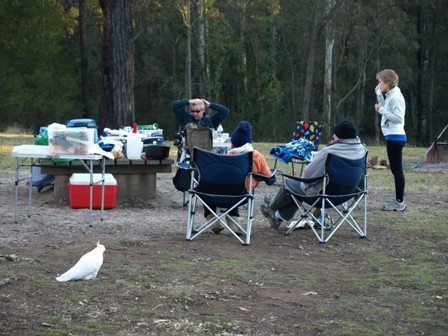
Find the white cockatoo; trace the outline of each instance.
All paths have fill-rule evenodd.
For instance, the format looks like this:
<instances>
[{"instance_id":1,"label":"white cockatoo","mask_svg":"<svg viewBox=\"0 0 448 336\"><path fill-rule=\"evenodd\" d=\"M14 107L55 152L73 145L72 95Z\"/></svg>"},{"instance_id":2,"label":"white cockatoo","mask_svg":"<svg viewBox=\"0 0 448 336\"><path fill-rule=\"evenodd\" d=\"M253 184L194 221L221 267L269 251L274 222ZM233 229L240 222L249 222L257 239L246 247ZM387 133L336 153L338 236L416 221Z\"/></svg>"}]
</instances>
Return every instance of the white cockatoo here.
<instances>
[{"instance_id":1,"label":"white cockatoo","mask_svg":"<svg viewBox=\"0 0 448 336\"><path fill-rule=\"evenodd\" d=\"M98 240L96 248L89 252L83 255L79 260L73 267L63 274L56 278L56 280L63 282L74 280L88 280L96 278L97 274L101 267L103 262L103 255L105 248Z\"/></svg>"}]
</instances>

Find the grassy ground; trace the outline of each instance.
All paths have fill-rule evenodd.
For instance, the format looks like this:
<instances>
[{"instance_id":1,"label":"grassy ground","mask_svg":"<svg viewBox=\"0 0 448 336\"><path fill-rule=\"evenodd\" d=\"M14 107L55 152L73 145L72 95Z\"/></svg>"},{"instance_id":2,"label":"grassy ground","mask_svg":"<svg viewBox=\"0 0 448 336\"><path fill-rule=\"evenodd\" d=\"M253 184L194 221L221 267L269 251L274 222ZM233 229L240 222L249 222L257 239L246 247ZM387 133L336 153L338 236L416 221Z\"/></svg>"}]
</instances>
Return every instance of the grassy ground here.
<instances>
[{"instance_id":1,"label":"grassy ground","mask_svg":"<svg viewBox=\"0 0 448 336\"><path fill-rule=\"evenodd\" d=\"M316 244L306 232L295 232L288 238L266 227L258 230L249 249L243 250L214 234L191 244L178 240L175 233L151 240L111 239L107 242L108 263L101 271L101 282L78 282L63 287L55 283L53 276L60 267L58 262L67 252L55 247L49 236L43 249L32 258L44 261L26 260L15 263L0 262L0 273L20 284L10 293L5 292L11 287L3 286L0 299L5 304L3 329L0 321L0 331L6 334L55 335L275 335L448 335L448 205L448 172L442 168L436 171L417 169L406 170L406 192L409 208L403 213L390 213L379 210L386 195L392 195L393 180L389 170L369 170L369 204L368 213L370 234L365 241L348 234L337 235L326 245ZM10 153L14 145L32 142L32 137L0 137L0 169L12 169L14 165ZM423 158L427 148L405 148L405 162L417 162ZM254 147L265 155L271 168L274 160L267 154L275 144L255 143ZM386 157L385 147L369 147L370 156ZM76 243L64 247L77 256ZM26 244L30 250L36 251L32 245L39 239L35 238ZM46 305L41 294L45 291L49 293ZM177 151L172 147L171 155L174 159ZM288 172L288 167L280 165L280 169ZM50 248L54 258L47 256ZM14 328L26 325L29 329ZM25 321L38 321L34 325Z\"/></svg>"}]
</instances>

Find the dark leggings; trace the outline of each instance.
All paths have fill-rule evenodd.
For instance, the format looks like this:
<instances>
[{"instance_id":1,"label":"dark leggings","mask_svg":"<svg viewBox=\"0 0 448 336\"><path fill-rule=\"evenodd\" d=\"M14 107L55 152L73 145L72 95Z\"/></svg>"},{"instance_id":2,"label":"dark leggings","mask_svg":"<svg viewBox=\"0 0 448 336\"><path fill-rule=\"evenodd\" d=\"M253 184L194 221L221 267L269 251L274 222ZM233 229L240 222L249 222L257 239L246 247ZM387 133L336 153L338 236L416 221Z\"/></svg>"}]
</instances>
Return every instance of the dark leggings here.
<instances>
[{"instance_id":1,"label":"dark leggings","mask_svg":"<svg viewBox=\"0 0 448 336\"><path fill-rule=\"evenodd\" d=\"M387 153L390 167L391 171L394 176L395 186L395 194L397 202L402 202L404 198L405 181L405 177L403 172L402 159L402 152L406 142L402 141L387 141L386 143L387 149Z\"/></svg>"}]
</instances>

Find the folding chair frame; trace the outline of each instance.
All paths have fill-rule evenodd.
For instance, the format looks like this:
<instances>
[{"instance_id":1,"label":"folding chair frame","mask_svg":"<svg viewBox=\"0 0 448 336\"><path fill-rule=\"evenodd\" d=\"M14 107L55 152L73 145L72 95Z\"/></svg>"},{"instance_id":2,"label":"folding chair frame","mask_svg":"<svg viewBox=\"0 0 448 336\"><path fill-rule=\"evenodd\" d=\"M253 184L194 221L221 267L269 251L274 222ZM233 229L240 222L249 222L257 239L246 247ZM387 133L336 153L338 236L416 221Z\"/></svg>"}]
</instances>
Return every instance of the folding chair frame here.
<instances>
[{"instance_id":1,"label":"folding chair frame","mask_svg":"<svg viewBox=\"0 0 448 336\"><path fill-rule=\"evenodd\" d=\"M310 197L299 194L285 185L285 191L289 193L301 213L300 218L305 219L311 218L315 224L311 226L311 229L320 243L326 243L336 233L343 223L347 223L361 238L366 238L367 234L367 153L363 159L364 163L363 172L361 178L363 183L359 184L362 188L358 187L354 193L333 195L327 193L327 185L331 181L326 168L331 158L332 154L328 154L324 175L311 179L306 179L284 174L282 176L284 181L285 177L306 183L312 183L321 179L323 180L323 188L321 193L314 197ZM330 226L325 226L325 217L326 209L333 209L340 217ZM363 224L359 226L352 213L360 203L362 207ZM284 235L288 235L299 225L300 221L296 221L295 225L290 226ZM314 213L315 209L320 209L322 221L322 223L319 222ZM319 223L320 228L316 228L316 223Z\"/></svg>"},{"instance_id":2,"label":"folding chair frame","mask_svg":"<svg viewBox=\"0 0 448 336\"><path fill-rule=\"evenodd\" d=\"M190 150L190 146L192 148L197 144L189 144L187 140L189 135L187 130L190 129L190 132L194 132L196 128L197 129L202 130L206 128L206 127L194 124L195 123L190 123L186 125L184 130L179 130L179 132L175 134L175 138L177 137L179 142L178 151L178 163L185 163L190 164L192 150ZM209 137L210 143L204 146L212 148L211 147L213 143L212 130L208 129L209 133ZM183 191L183 206L187 205L189 201L186 200L186 195L187 191ZM207 149L209 148L204 148Z\"/></svg>"},{"instance_id":3,"label":"folding chair frame","mask_svg":"<svg viewBox=\"0 0 448 336\"><path fill-rule=\"evenodd\" d=\"M195 167L195 162L189 167L192 175L191 186L189 191L189 203L188 218L186 240L191 241L218 222L225 228L230 231L237 240L244 245L249 245L250 243L254 204L254 195L248 192L238 195L228 195L216 193L213 194L199 191L195 189L199 184L201 171ZM213 216L213 218L195 228L195 219L198 200L206 208L208 209ZM204 199L204 197L211 197L218 199L226 200L231 205L225 210L218 211L214 212ZM246 208L247 212L246 219L246 227L233 220L229 214L232 210L243 205L248 205L241 208ZM226 218L229 218L239 229L243 237L238 236L227 224ZM195 154L193 159L196 160L199 151L207 152L215 156L229 156L222 154L218 154L210 151L206 151L195 147L193 150ZM252 188L252 165L246 174L249 178L250 191ZM246 154L229 155L235 157L243 155L249 155L252 163L252 153L244 153ZM194 172L199 173L199 182L194 179Z\"/></svg>"}]
</instances>

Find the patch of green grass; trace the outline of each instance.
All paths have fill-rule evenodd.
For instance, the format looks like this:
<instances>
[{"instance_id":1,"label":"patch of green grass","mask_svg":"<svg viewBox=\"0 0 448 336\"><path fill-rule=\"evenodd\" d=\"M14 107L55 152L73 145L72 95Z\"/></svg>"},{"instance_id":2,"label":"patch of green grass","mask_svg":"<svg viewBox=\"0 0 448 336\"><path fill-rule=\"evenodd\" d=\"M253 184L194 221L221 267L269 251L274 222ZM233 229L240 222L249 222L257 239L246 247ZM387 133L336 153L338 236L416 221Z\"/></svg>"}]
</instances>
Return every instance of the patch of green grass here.
<instances>
[{"instance_id":1,"label":"patch of green grass","mask_svg":"<svg viewBox=\"0 0 448 336\"><path fill-rule=\"evenodd\" d=\"M38 279L36 282L42 286L47 288L54 287L57 285L54 280L53 278L49 279Z\"/></svg>"},{"instance_id":2,"label":"patch of green grass","mask_svg":"<svg viewBox=\"0 0 448 336\"><path fill-rule=\"evenodd\" d=\"M216 313L211 317L207 318L206 322L204 323L206 328L209 329L210 332L215 333L222 332L223 330L230 329L232 325L233 319L233 318L230 314L226 313Z\"/></svg>"},{"instance_id":3,"label":"patch of green grass","mask_svg":"<svg viewBox=\"0 0 448 336\"><path fill-rule=\"evenodd\" d=\"M334 323L338 326L338 331L336 335L353 336L377 336L384 335L385 331L381 330L381 326L378 326L377 330L370 330L362 327L357 324L352 322L342 321L338 321Z\"/></svg>"},{"instance_id":4,"label":"patch of green grass","mask_svg":"<svg viewBox=\"0 0 448 336\"><path fill-rule=\"evenodd\" d=\"M85 299L85 296L81 294L72 294L74 295L65 296L62 301L63 301L65 305L77 305Z\"/></svg>"},{"instance_id":5,"label":"patch of green grass","mask_svg":"<svg viewBox=\"0 0 448 336\"><path fill-rule=\"evenodd\" d=\"M28 277L28 274L20 270L20 269L24 266L18 263L9 263L8 261L8 263L1 267L0 268L2 277L7 277L13 279L23 279Z\"/></svg>"},{"instance_id":6,"label":"patch of green grass","mask_svg":"<svg viewBox=\"0 0 448 336\"><path fill-rule=\"evenodd\" d=\"M40 323L46 323L52 325L60 325L64 323L65 322L63 316L44 315L42 315L39 319Z\"/></svg>"},{"instance_id":7,"label":"patch of green grass","mask_svg":"<svg viewBox=\"0 0 448 336\"><path fill-rule=\"evenodd\" d=\"M62 330L55 328L51 328L44 332L38 332L30 334L30 335L37 336L68 336L73 335L69 332L64 330Z\"/></svg>"},{"instance_id":8,"label":"patch of green grass","mask_svg":"<svg viewBox=\"0 0 448 336\"><path fill-rule=\"evenodd\" d=\"M180 300L181 299L189 298L193 295L194 291L194 286L182 285L172 285L174 286L169 286L165 288L166 292L166 295L171 298Z\"/></svg>"},{"instance_id":9,"label":"patch of green grass","mask_svg":"<svg viewBox=\"0 0 448 336\"><path fill-rule=\"evenodd\" d=\"M169 256L176 258L181 258L186 256L187 255L183 252L175 251L157 251L157 254ZM195 260L206 260L210 258L203 259L205 258L195 258Z\"/></svg>"}]
</instances>

